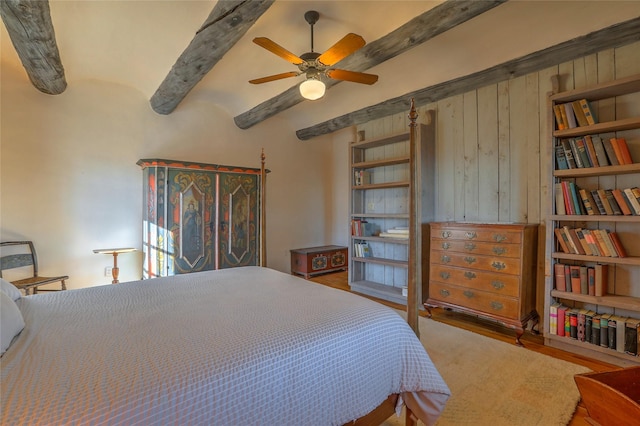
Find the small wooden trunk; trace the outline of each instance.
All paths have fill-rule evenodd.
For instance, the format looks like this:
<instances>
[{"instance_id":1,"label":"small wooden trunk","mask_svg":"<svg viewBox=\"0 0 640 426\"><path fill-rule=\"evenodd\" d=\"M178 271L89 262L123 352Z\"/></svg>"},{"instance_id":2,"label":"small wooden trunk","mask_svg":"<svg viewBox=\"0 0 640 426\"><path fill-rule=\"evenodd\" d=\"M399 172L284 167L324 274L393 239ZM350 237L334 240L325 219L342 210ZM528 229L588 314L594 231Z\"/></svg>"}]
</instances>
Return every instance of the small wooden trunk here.
<instances>
[{"instance_id":1,"label":"small wooden trunk","mask_svg":"<svg viewBox=\"0 0 640 426\"><path fill-rule=\"evenodd\" d=\"M640 418L640 366L607 372L578 374L574 378L589 416L586 420L593 425L611 426L636 424Z\"/></svg>"},{"instance_id":2,"label":"small wooden trunk","mask_svg":"<svg viewBox=\"0 0 640 426\"><path fill-rule=\"evenodd\" d=\"M295 275L300 275L307 279L313 275L342 270L347 270L348 266L347 261L348 251L347 247L332 245L297 249L290 250L291 254L291 273Z\"/></svg>"}]
</instances>

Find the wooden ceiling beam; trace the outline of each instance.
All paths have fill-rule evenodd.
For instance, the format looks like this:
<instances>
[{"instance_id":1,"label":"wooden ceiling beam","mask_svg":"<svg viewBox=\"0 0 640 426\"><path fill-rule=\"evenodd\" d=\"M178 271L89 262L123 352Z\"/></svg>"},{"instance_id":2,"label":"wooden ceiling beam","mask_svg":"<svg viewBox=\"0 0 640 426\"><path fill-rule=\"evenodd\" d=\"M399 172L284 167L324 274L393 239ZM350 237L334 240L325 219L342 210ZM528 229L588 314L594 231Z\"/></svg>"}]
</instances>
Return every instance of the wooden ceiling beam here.
<instances>
[{"instance_id":1,"label":"wooden ceiling beam","mask_svg":"<svg viewBox=\"0 0 640 426\"><path fill-rule=\"evenodd\" d=\"M640 40L640 18L635 18L585 35L475 73L405 94L395 98L343 115L296 132L297 137L301 140L306 140L351 126L360 124L408 110L412 97L417 105L423 105L489 85L538 71L548 67L596 53L603 50L626 45Z\"/></svg>"},{"instance_id":2,"label":"wooden ceiling beam","mask_svg":"<svg viewBox=\"0 0 640 426\"><path fill-rule=\"evenodd\" d=\"M364 71L396 56L420 44L507 1L503 0L480 1L470 0L449 0L425 12L383 37L368 44L350 56L335 64L335 68L346 69L352 71ZM234 121L239 128L246 129L304 101L296 85L282 93L235 117ZM340 82L337 80L329 80L326 85L328 89Z\"/></svg>"},{"instance_id":3,"label":"wooden ceiling beam","mask_svg":"<svg viewBox=\"0 0 640 426\"><path fill-rule=\"evenodd\" d=\"M151 106L156 113L165 114L172 113L190 91L236 43L268 8L273 4L274 0L226 0L217 2L203 25L180 56L150 100Z\"/></svg>"},{"instance_id":4,"label":"wooden ceiling beam","mask_svg":"<svg viewBox=\"0 0 640 426\"><path fill-rule=\"evenodd\" d=\"M57 45L48 0L0 0L0 14L15 49L32 84L43 93L55 95L64 92L67 86L64 70Z\"/></svg>"}]
</instances>

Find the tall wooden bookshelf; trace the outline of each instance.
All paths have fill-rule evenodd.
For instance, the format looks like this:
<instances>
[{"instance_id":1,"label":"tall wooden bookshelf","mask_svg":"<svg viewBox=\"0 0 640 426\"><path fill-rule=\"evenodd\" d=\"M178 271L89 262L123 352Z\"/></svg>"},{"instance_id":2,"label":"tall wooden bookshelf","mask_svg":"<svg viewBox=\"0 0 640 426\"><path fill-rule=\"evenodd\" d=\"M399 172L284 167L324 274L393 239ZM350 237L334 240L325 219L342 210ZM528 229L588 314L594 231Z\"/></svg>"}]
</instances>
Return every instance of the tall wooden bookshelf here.
<instances>
[{"instance_id":1,"label":"tall wooden bookshelf","mask_svg":"<svg viewBox=\"0 0 640 426\"><path fill-rule=\"evenodd\" d=\"M382 137L369 139L361 135L361 139L350 144L350 169L352 182L350 194L351 243L349 249L349 284L353 291L401 304L407 304L407 289L409 282L408 269L415 269L418 298L423 303L427 296L428 272L428 242L428 224L435 219L435 150L434 111L426 111L426 124L417 124L413 153L410 144L410 130ZM410 228L411 194L417 194L415 201L417 244L416 257L418 265L409 266L409 236L401 232ZM356 248L359 244L368 247L370 253L362 253ZM413 163L415 172L413 182L411 168Z\"/></svg>"},{"instance_id":2,"label":"tall wooden bookshelf","mask_svg":"<svg viewBox=\"0 0 640 426\"><path fill-rule=\"evenodd\" d=\"M555 117L553 107L585 98L589 102L597 120L595 124L559 129L557 125L552 128L550 140L553 157L553 170L550 189L552 211L548 218L546 234L547 246L547 258L545 288L545 344L622 366L640 364L640 357L620 351L617 340L614 348L594 344L588 341L559 335L550 323L551 305L556 301L570 308L581 309L625 319L632 318L640 319L640 215L584 214L560 214L557 184L566 181L588 191L602 189L622 189L640 186L640 74L629 77L589 87L552 94L549 99L549 115ZM603 140L613 138L625 138L634 162L630 164L560 169L556 157L563 154L555 149L563 140L598 136ZM563 251L555 235L555 229L565 227L575 229L600 230L605 229L618 234L627 253L627 257L616 257L569 253ZM559 290L554 272L556 263L592 267L599 265L608 265L607 293L601 296Z\"/></svg>"}]
</instances>

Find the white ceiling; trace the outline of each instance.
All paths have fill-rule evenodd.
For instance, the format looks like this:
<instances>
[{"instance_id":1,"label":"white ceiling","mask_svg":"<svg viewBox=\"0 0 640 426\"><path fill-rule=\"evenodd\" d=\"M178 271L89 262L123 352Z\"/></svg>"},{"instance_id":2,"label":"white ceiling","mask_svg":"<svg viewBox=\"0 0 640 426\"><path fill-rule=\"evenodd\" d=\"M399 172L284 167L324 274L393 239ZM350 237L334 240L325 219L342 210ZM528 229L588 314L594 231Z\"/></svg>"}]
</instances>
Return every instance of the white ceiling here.
<instances>
[{"instance_id":1,"label":"white ceiling","mask_svg":"<svg viewBox=\"0 0 640 426\"><path fill-rule=\"evenodd\" d=\"M474 72L640 15L640 0L620 1L565 1L511 0L468 22L368 71L381 76L374 86L345 82L335 85L321 101L307 101L279 114L279 118L288 120L299 130L352 111L444 81ZM107 81L131 87L141 92L147 100L151 97L213 8L215 1L163 0L100 1L90 0L50 0L52 18L56 32L56 37L69 86L86 79ZM314 50L321 53L349 32L358 33L368 42L378 39L420 14L438 5L440 1L407 1L325 0L307 1L277 0L247 33L179 105L177 111L187 102L203 101L216 103L234 117L277 95L301 81L302 77L286 79L261 85L250 85L247 80L297 69L294 66L251 42L254 37L265 36L298 55L310 50L310 29L303 16L307 10L318 10L321 18L314 28ZM3 26L1 36L2 67L22 67Z\"/></svg>"}]
</instances>

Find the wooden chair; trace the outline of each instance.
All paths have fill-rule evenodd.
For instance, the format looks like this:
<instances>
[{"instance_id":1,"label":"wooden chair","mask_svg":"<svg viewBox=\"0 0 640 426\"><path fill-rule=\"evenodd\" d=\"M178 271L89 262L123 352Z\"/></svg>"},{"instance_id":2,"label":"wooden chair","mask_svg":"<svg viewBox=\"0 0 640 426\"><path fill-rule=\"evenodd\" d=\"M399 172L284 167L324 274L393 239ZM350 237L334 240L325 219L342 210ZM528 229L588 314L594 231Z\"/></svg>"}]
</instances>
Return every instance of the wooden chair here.
<instances>
[{"instance_id":1,"label":"wooden chair","mask_svg":"<svg viewBox=\"0 0 640 426\"><path fill-rule=\"evenodd\" d=\"M38 275L38 268L37 257L34 245L32 241L10 241L0 243L0 278L3 277L2 273L6 270L20 268L26 268L30 273L29 277L11 281L18 289L23 290L27 296L32 292L36 295L39 286L60 282L61 284L61 290L66 290L65 280L70 278L67 276L43 277ZM59 291L57 290L41 289L40 291Z\"/></svg>"}]
</instances>

